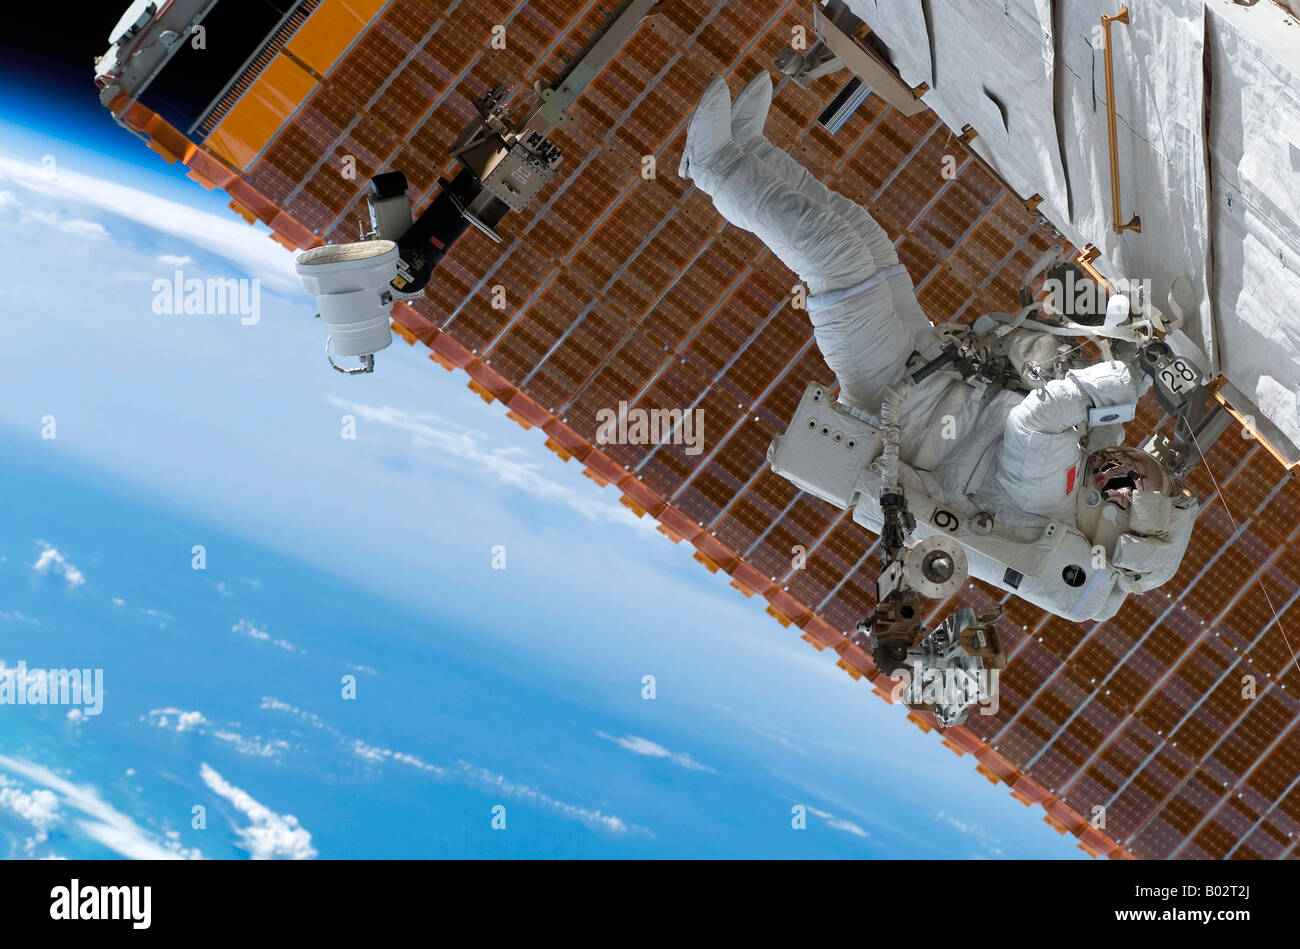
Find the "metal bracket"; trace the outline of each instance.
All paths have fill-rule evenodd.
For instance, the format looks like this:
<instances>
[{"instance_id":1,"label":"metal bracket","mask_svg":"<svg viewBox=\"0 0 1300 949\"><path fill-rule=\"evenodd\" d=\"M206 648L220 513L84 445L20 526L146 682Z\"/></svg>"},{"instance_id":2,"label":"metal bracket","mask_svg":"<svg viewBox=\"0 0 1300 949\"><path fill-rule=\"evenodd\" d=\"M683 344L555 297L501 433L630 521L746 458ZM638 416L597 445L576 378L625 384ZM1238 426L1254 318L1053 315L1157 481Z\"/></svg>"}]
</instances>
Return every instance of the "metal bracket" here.
<instances>
[{"instance_id":1,"label":"metal bracket","mask_svg":"<svg viewBox=\"0 0 1300 949\"><path fill-rule=\"evenodd\" d=\"M913 88L903 81L897 70L871 38L872 29L854 15L843 0L829 0L827 4L814 6L814 26L817 42L803 54L789 46L776 58L777 69L807 89L816 79L846 68L871 90L904 115L911 116L924 112L927 107L921 98L930 88L925 82Z\"/></svg>"},{"instance_id":2,"label":"metal bracket","mask_svg":"<svg viewBox=\"0 0 1300 949\"><path fill-rule=\"evenodd\" d=\"M809 88L815 80L844 69L846 66L824 41L820 40L806 52L801 54L789 46L779 54L775 62L776 67L803 88Z\"/></svg>"}]
</instances>

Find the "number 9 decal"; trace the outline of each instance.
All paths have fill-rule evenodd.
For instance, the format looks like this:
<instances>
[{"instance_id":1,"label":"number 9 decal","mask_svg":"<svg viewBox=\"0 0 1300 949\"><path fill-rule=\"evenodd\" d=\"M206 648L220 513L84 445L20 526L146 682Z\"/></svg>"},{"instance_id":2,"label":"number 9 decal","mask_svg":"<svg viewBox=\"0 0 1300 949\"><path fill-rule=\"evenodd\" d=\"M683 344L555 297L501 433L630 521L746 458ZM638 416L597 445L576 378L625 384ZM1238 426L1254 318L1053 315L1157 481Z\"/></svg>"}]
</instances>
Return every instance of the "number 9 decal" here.
<instances>
[{"instance_id":1,"label":"number 9 decal","mask_svg":"<svg viewBox=\"0 0 1300 949\"><path fill-rule=\"evenodd\" d=\"M960 528L960 521L956 514L949 511L941 509L937 509L934 514L933 518L933 522L936 527L942 530L955 533Z\"/></svg>"}]
</instances>

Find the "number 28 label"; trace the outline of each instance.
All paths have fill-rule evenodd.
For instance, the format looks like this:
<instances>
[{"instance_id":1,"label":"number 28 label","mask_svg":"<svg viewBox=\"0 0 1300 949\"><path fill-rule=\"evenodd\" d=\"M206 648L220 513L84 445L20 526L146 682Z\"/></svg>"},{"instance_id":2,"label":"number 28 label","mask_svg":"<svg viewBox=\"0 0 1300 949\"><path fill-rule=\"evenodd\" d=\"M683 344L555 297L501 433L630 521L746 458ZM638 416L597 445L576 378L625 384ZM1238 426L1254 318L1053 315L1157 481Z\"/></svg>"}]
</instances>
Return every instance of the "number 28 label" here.
<instances>
[{"instance_id":1,"label":"number 28 label","mask_svg":"<svg viewBox=\"0 0 1300 949\"><path fill-rule=\"evenodd\" d=\"M1177 359L1162 368L1159 374L1162 381L1171 392L1178 393L1194 387L1197 381L1197 374L1188 364L1181 359Z\"/></svg>"}]
</instances>

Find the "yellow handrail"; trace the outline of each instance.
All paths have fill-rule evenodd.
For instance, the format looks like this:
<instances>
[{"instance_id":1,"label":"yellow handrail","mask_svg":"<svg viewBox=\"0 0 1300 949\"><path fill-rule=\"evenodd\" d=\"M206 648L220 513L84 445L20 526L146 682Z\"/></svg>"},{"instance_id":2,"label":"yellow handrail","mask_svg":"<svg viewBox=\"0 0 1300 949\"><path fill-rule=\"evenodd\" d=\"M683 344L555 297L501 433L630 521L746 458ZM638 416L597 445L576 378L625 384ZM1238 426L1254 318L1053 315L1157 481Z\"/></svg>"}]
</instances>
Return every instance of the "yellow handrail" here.
<instances>
[{"instance_id":1,"label":"yellow handrail","mask_svg":"<svg viewBox=\"0 0 1300 949\"><path fill-rule=\"evenodd\" d=\"M1141 231L1141 219L1136 213L1127 224L1122 223L1117 134L1117 119L1115 101L1113 52L1110 27L1112 22L1129 23L1129 9L1125 5L1117 15L1101 15L1101 23L1103 28L1106 89L1113 216L1113 228L1116 234L1121 234L1126 230Z\"/></svg>"}]
</instances>

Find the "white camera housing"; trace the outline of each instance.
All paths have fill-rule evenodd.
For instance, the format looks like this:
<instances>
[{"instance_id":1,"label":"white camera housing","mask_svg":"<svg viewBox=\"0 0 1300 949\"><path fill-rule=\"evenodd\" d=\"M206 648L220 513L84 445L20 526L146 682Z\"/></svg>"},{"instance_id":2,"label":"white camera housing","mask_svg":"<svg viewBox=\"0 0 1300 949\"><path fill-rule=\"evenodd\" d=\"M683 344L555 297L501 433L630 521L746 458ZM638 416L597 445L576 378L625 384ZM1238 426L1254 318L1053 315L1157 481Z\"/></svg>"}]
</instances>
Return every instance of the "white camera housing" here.
<instances>
[{"instance_id":1,"label":"white camera housing","mask_svg":"<svg viewBox=\"0 0 1300 949\"><path fill-rule=\"evenodd\" d=\"M308 293L316 297L320 318L329 331L334 353L341 356L369 356L391 345L390 314L394 296L389 282L397 275L398 247L392 240L366 240L353 243L326 245L308 250L297 257L296 268Z\"/></svg>"}]
</instances>

